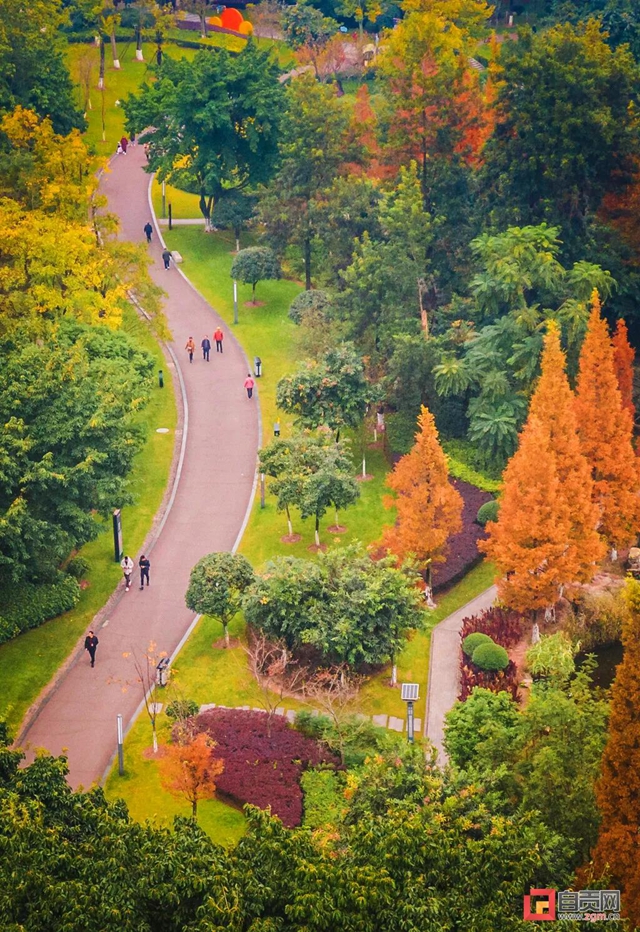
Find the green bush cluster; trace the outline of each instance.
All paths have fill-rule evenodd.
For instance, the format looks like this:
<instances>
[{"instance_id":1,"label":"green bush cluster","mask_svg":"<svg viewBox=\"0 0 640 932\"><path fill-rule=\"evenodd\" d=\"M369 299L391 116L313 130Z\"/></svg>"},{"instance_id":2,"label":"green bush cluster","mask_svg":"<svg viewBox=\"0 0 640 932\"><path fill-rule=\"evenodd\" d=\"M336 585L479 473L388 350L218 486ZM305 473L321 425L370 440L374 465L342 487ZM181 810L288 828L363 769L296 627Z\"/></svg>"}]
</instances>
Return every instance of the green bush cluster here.
<instances>
[{"instance_id":1,"label":"green bush cluster","mask_svg":"<svg viewBox=\"0 0 640 932\"><path fill-rule=\"evenodd\" d=\"M65 572L76 580L80 580L86 577L90 569L90 564L88 560L81 556L76 556L70 559L65 568Z\"/></svg>"},{"instance_id":2,"label":"green bush cluster","mask_svg":"<svg viewBox=\"0 0 640 932\"><path fill-rule=\"evenodd\" d=\"M483 528L488 522L493 522L497 521L499 512L499 503L496 499L485 503L479 508L476 520Z\"/></svg>"},{"instance_id":3,"label":"green bush cluster","mask_svg":"<svg viewBox=\"0 0 640 932\"><path fill-rule=\"evenodd\" d=\"M299 293L293 300L289 308L288 316L294 323L300 325L306 313L310 311L317 312L324 314L328 309L330 305L330 300L329 296L325 291L319 290L306 290Z\"/></svg>"},{"instance_id":4,"label":"green bush cluster","mask_svg":"<svg viewBox=\"0 0 640 932\"><path fill-rule=\"evenodd\" d=\"M52 583L37 586L29 583L22 583L19 589L5 588L0 594L0 603L2 607L0 615L0 643L3 643L30 629L35 628L75 606L80 596L80 590L77 582L72 576L60 574L59 578Z\"/></svg>"},{"instance_id":5,"label":"green bush cluster","mask_svg":"<svg viewBox=\"0 0 640 932\"><path fill-rule=\"evenodd\" d=\"M343 795L344 775L334 770L324 769L310 769L302 773L301 782L304 798L303 826L311 831L329 826L335 826L340 820L345 803Z\"/></svg>"},{"instance_id":6,"label":"green bush cluster","mask_svg":"<svg viewBox=\"0 0 640 932\"><path fill-rule=\"evenodd\" d=\"M474 632L465 638L462 643L462 649L464 654L470 658L472 658L475 650L481 643L494 643L492 638L487 634L480 632Z\"/></svg>"},{"instance_id":7,"label":"green bush cluster","mask_svg":"<svg viewBox=\"0 0 640 932\"><path fill-rule=\"evenodd\" d=\"M501 646L491 640L480 644L475 649L472 656L473 663L483 671L494 672L503 670L509 665L509 659L507 651Z\"/></svg>"},{"instance_id":8,"label":"green bush cluster","mask_svg":"<svg viewBox=\"0 0 640 932\"><path fill-rule=\"evenodd\" d=\"M447 456L450 475L453 477L469 483L484 491L495 493L501 489L500 472L494 468L488 468L469 442L458 440L446 440L441 443Z\"/></svg>"},{"instance_id":9,"label":"green bush cluster","mask_svg":"<svg viewBox=\"0 0 640 932\"><path fill-rule=\"evenodd\" d=\"M166 713L168 717L174 721L183 721L199 713L199 704L195 701L191 699L175 699L168 704L166 708Z\"/></svg>"}]
</instances>

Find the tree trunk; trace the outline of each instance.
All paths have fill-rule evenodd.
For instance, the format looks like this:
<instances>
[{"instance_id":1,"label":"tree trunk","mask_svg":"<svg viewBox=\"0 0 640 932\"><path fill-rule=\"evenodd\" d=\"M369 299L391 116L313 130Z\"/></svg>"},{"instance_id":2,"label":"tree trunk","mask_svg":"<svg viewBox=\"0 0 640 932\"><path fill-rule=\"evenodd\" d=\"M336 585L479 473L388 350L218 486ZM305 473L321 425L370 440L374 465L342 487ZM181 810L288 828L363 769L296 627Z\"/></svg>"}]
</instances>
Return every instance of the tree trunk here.
<instances>
[{"instance_id":1,"label":"tree trunk","mask_svg":"<svg viewBox=\"0 0 640 932\"><path fill-rule=\"evenodd\" d=\"M113 29L110 36L111 47L112 51L113 65L114 69L119 70L120 68L120 62L118 58L118 54L115 35L115 31Z\"/></svg>"},{"instance_id":2,"label":"tree trunk","mask_svg":"<svg viewBox=\"0 0 640 932\"><path fill-rule=\"evenodd\" d=\"M310 237L306 237L304 241L303 248L305 272L305 288L307 291L311 290L311 242Z\"/></svg>"},{"instance_id":3,"label":"tree trunk","mask_svg":"<svg viewBox=\"0 0 640 932\"><path fill-rule=\"evenodd\" d=\"M223 622L224 637L225 645L225 649L228 649L230 645L228 626L228 623Z\"/></svg>"},{"instance_id":4,"label":"tree trunk","mask_svg":"<svg viewBox=\"0 0 640 932\"><path fill-rule=\"evenodd\" d=\"M136 59L139 61L143 61L142 40L142 36L141 27L138 25L136 28Z\"/></svg>"},{"instance_id":5,"label":"tree trunk","mask_svg":"<svg viewBox=\"0 0 640 932\"><path fill-rule=\"evenodd\" d=\"M104 90L105 60L105 48L104 37L102 33L100 35L100 60L99 73L98 90Z\"/></svg>"},{"instance_id":6,"label":"tree trunk","mask_svg":"<svg viewBox=\"0 0 640 932\"><path fill-rule=\"evenodd\" d=\"M291 538L293 535L292 522L288 505L285 505L285 511L287 520L289 535Z\"/></svg>"},{"instance_id":7,"label":"tree trunk","mask_svg":"<svg viewBox=\"0 0 640 932\"><path fill-rule=\"evenodd\" d=\"M257 281L252 284L252 303L256 304L255 303L255 294Z\"/></svg>"},{"instance_id":8,"label":"tree trunk","mask_svg":"<svg viewBox=\"0 0 640 932\"><path fill-rule=\"evenodd\" d=\"M320 547L319 530L319 517L320 516L316 515L315 520L315 540L316 546Z\"/></svg>"},{"instance_id":9,"label":"tree trunk","mask_svg":"<svg viewBox=\"0 0 640 932\"><path fill-rule=\"evenodd\" d=\"M336 506L334 510L335 512L335 523L336 527L339 527L338 510Z\"/></svg>"},{"instance_id":10,"label":"tree trunk","mask_svg":"<svg viewBox=\"0 0 640 932\"><path fill-rule=\"evenodd\" d=\"M363 479L366 478L366 454L363 453L362 466L362 475Z\"/></svg>"},{"instance_id":11,"label":"tree trunk","mask_svg":"<svg viewBox=\"0 0 640 932\"><path fill-rule=\"evenodd\" d=\"M395 657L392 657L392 669L390 685L391 687L395 687L397 684L397 665L395 661Z\"/></svg>"},{"instance_id":12,"label":"tree trunk","mask_svg":"<svg viewBox=\"0 0 640 932\"><path fill-rule=\"evenodd\" d=\"M236 252L240 252L240 232L241 232L239 227L236 227L235 230Z\"/></svg>"},{"instance_id":13,"label":"tree trunk","mask_svg":"<svg viewBox=\"0 0 640 932\"><path fill-rule=\"evenodd\" d=\"M206 13L204 10L201 14L201 38L207 38L207 32Z\"/></svg>"},{"instance_id":14,"label":"tree trunk","mask_svg":"<svg viewBox=\"0 0 640 932\"><path fill-rule=\"evenodd\" d=\"M155 755L158 751L158 745L155 718L152 723L152 736L153 752Z\"/></svg>"},{"instance_id":15,"label":"tree trunk","mask_svg":"<svg viewBox=\"0 0 640 932\"><path fill-rule=\"evenodd\" d=\"M197 797L193 797L195 798L192 801L192 817L194 821L197 821Z\"/></svg>"},{"instance_id":16,"label":"tree trunk","mask_svg":"<svg viewBox=\"0 0 640 932\"><path fill-rule=\"evenodd\" d=\"M418 293L419 309L422 329L426 338L429 338L429 327L428 314L426 309L424 306L424 296L422 284L422 280L418 279Z\"/></svg>"}]
</instances>

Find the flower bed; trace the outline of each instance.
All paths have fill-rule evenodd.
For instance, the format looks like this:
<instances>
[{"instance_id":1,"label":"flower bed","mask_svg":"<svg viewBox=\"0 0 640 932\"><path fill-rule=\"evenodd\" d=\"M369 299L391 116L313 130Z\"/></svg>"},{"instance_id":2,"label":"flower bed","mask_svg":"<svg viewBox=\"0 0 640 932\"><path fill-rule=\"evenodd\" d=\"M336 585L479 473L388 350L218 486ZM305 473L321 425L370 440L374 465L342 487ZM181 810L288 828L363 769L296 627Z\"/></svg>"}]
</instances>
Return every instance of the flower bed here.
<instances>
[{"instance_id":1,"label":"flower bed","mask_svg":"<svg viewBox=\"0 0 640 932\"><path fill-rule=\"evenodd\" d=\"M306 737L292 727L281 716L271 716L271 735L267 735L267 713L229 709L214 709L201 713L195 720L196 731L205 731L217 743L213 755L224 761L225 768L217 782L218 792L242 803L248 803L263 808L271 807L272 814L277 815L287 827L299 826L302 820L303 798L300 782L303 771L323 763L338 766L340 761L318 742Z\"/></svg>"},{"instance_id":2,"label":"flower bed","mask_svg":"<svg viewBox=\"0 0 640 932\"><path fill-rule=\"evenodd\" d=\"M485 530L475 521L480 506L493 499L492 495L462 480L452 479L451 482L463 498L462 527L461 531L449 539L446 562L434 565L432 573L434 592L452 585L461 578L483 558L478 547L478 541L486 537Z\"/></svg>"},{"instance_id":3,"label":"flower bed","mask_svg":"<svg viewBox=\"0 0 640 932\"><path fill-rule=\"evenodd\" d=\"M515 612L493 607L477 615L464 619L460 633L462 642L470 634L480 632L491 637L493 641L506 649L517 644L523 635L524 625L522 617ZM494 692L505 691L509 692L513 699L517 701L518 689L518 668L512 660L504 670L496 673L481 670L460 650L461 678L459 700L464 701L476 687L483 687Z\"/></svg>"}]
</instances>

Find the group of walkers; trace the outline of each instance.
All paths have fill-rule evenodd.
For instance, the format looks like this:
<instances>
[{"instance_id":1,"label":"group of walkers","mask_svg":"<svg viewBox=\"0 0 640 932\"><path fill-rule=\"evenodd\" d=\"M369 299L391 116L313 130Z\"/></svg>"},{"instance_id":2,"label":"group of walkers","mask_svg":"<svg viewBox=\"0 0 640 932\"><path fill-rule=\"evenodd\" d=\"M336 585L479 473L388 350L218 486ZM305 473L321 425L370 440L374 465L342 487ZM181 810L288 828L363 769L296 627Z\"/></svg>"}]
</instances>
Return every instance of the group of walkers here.
<instances>
[{"instance_id":1,"label":"group of walkers","mask_svg":"<svg viewBox=\"0 0 640 932\"><path fill-rule=\"evenodd\" d=\"M148 587L150 583L150 559L143 553L139 559L138 564L140 572L140 590L144 590L145 584ZM131 580L135 567L133 559L125 554L120 564L122 569L124 578L125 590L127 593L131 586ZM95 667L95 659L96 651L99 641L93 630L90 630L85 638L84 648L89 654L91 667Z\"/></svg>"},{"instance_id":2,"label":"group of walkers","mask_svg":"<svg viewBox=\"0 0 640 932\"><path fill-rule=\"evenodd\" d=\"M206 334L205 334L201 342L201 347L203 355L203 360L209 362L210 360L211 342ZM216 346L216 353L223 353L223 346L224 334L219 326L213 335ZM190 364L193 363L193 358L196 348L196 343L191 335L184 346L188 354Z\"/></svg>"},{"instance_id":3,"label":"group of walkers","mask_svg":"<svg viewBox=\"0 0 640 932\"><path fill-rule=\"evenodd\" d=\"M127 155L127 150L129 145L136 146L136 138L135 133L132 132L129 140L124 134L117 144L116 154L121 155L119 154Z\"/></svg>"},{"instance_id":4,"label":"group of walkers","mask_svg":"<svg viewBox=\"0 0 640 932\"><path fill-rule=\"evenodd\" d=\"M172 254L165 245L162 255L165 270L169 269L171 264ZM153 228L150 221L148 221L143 228L143 232L145 233L147 243L150 244L152 241Z\"/></svg>"}]
</instances>

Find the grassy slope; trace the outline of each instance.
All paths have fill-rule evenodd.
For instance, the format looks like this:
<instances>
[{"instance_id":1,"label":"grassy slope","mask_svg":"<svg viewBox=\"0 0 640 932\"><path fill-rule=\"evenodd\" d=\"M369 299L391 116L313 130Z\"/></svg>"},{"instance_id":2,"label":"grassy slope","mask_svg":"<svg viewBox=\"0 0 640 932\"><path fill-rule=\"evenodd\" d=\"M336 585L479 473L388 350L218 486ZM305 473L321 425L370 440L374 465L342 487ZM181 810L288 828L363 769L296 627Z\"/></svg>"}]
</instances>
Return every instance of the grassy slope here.
<instances>
[{"instance_id":1,"label":"grassy slope","mask_svg":"<svg viewBox=\"0 0 640 932\"><path fill-rule=\"evenodd\" d=\"M6 716L12 728L17 728L25 712L67 657L95 614L106 602L121 576L120 566L114 562L112 536L108 526L106 531L80 551L90 562L89 587L83 590L78 604L75 609L0 647L0 681L4 685L0 694L0 716ZM165 373L165 389L153 388L150 403L140 414L140 419L147 427L147 442L136 458L130 480L137 504L122 509L123 536L128 550L133 553L139 550L149 530L164 493L171 463L177 415L171 377L157 342L145 325L130 308L124 315L124 329L135 337L140 346L152 354ZM169 434L156 434L156 427L170 428Z\"/></svg>"}]
</instances>

